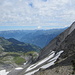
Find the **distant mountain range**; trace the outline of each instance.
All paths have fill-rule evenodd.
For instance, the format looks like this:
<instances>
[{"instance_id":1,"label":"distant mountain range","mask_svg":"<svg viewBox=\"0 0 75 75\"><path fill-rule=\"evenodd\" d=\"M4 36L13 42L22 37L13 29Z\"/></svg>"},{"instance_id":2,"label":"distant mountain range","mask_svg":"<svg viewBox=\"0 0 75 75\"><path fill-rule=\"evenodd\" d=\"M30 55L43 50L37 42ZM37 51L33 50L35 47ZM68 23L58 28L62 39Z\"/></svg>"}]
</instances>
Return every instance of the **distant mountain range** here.
<instances>
[{"instance_id":1,"label":"distant mountain range","mask_svg":"<svg viewBox=\"0 0 75 75\"><path fill-rule=\"evenodd\" d=\"M66 29L67 28L62 28L64 29L57 29L43 30L16 30L4 31L0 31L0 37L3 37L7 39L12 38L16 39L22 42L29 43L33 44L42 48L45 46L54 38Z\"/></svg>"},{"instance_id":2,"label":"distant mountain range","mask_svg":"<svg viewBox=\"0 0 75 75\"><path fill-rule=\"evenodd\" d=\"M25 52L34 51L39 52L40 49L41 48L32 44L29 44L21 42L13 38L7 39L6 39L2 37L0 37L0 51L9 52Z\"/></svg>"}]
</instances>

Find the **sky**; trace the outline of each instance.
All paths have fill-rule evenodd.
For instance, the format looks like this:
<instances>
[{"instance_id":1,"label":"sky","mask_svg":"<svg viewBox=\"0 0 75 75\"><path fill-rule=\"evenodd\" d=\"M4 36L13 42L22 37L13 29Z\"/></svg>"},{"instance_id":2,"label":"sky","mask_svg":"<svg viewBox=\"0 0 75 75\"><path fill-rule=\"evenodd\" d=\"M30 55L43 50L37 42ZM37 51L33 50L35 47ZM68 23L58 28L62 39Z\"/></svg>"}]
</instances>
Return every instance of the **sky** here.
<instances>
[{"instance_id":1,"label":"sky","mask_svg":"<svg viewBox=\"0 0 75 75\"><path fill-rule=\"evenodd\" d=\"M46 29L59 28L63 28L71 25L73 21L74 23L75 19L75 0L0 0L0 30L7 30L16 29L14 30L19 29L27 29L25 30L30 29L28 30L33 29Z\"/></svg>"}]
</instances>

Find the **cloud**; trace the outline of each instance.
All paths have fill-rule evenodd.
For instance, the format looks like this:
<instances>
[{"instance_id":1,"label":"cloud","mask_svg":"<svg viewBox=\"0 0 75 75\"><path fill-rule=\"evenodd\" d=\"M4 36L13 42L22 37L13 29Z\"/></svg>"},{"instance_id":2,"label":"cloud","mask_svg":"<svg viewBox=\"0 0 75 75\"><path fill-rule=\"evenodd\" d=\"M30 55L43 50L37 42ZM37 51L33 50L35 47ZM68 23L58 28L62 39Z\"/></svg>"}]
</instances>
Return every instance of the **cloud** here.
<instances>
[{"instance_id":1,"label":"cloud","mask_svg":"<svg viewBox=\"0 0 75 75\"><path fill-rule=\"evenodd\" d=\"M43 27L39 26L36 28L40 29Z\"/></svg>"},{"instance_id":2,"label":"cloud","mask_svg":"<svg viewBox=\"0 0 75 75\"><path fill-rule=\"evenodd\" d=\"M12 1L8 0L0 0L0 26L3 25L10 25L8 26L12 25L16 26L20 25L27 26L25 25L30 26L30 25L33 26L31 25L35 26L39 26L37 27L42 26L47 26L45 25L49 26L53 26L51 25L59 27L59 26L63 27L62 26L66 27L64 26L69 26L71 23L72 22L75 20L75 1L73 0L10 0Z\"/></svg>"}]
</instances>

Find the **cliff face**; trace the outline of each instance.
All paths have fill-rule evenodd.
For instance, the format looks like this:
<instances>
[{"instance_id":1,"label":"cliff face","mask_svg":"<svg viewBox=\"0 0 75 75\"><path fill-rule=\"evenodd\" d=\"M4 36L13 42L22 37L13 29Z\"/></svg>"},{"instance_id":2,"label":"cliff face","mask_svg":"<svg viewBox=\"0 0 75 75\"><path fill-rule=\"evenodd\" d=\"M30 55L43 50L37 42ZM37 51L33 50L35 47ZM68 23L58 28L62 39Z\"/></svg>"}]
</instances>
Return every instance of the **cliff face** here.
<instances>
[{"instance_id":1,"label":"cliff face","mask_svg":"<svg viewBox=\"0 0 75 75\"><path fill-rule=\"evenodd\" d=\"M60 50L64 50L64 53L62 54L63 58L64 56L68 56L75 53L75 29L71 32L72 33L68 35L65 39L60 45L57 51Z\"/></svg>"},{"instance_id":2,"label":"cliff face","mask_svg":"<svg viewBox=\"0 0 75 75\"><path fill-rule=\"evenodd\" d=\"M47 69L38 71L38 72L33 75L75 75L75 22L73 23L72 24L72 25L62 33L50 42L41 52L38 60L42 59L48 55L49 52L50 54L50 51L55 51L57 53L62 50L64 51L60 56L56 62L55 61L55 65L52 66Z\"/></svg>"}]
</instances>

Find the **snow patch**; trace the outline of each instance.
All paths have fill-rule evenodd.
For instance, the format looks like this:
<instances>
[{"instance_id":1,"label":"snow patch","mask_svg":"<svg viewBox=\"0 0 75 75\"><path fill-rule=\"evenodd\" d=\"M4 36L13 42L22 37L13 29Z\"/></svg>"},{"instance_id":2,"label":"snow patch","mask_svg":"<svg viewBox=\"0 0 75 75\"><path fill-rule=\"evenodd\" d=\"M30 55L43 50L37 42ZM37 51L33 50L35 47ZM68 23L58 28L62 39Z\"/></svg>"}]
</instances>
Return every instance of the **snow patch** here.
<instances>
[{"instance_id":1,"label":"snow patch","mask_svg":"<svg viewBox=\"0 0 75 75\"><path fill-rule=\"evenodd\" d=\"M6 70L1 70L0 73L0 75L6 75L10 72L6 72Z\"/></svg>"},{"instance_id":2,"label":"snow patch","mask_svg":"<svg viewBox=\"0 0 75 75\"><path fill-rule=\"evenodd\" d=\"M58 58L61 54L62 53L64 52L62 51L59 52L54 56L55 57L48 61L49 62L50 62L54 60L57 60Z\"/></svg>"},{"instance_id":3,"label":"snow patch","mask_svg":"<svg viewBox=\"0 0 75 75\"><path fill-rule=\"evenodd\" d=\"M61 53L63 53L63 51L58 52L55 56L55 57L48 61L48 62L49 63L41 67L43 69L45 69L55 64L56 60L57 60Z\"/></svg>"},{"instance_id":4,"label":"snow patch","mask_svg":"<svg viewBox=\"0 0 75 75\"><path fill-rule=\"evenodd\" d=\"M43 69L45 69L53 65L54 65L54 63L56 60L53 61L41 67Z\"/></svg>"},{"instance_id":5,"label":"snow patch","mask_svg":"<svg viewBox=\"0 0 75 75\"><path fill-rule=\"evenodd\" d=\"M21 67L17 67L19 68L15 68L15 70L20 70L24 68Z\"/></svg>"},{"instance_id":6,"label":"snow patch","mask_svg":"<svg viewBox=\"0 0 75 75\"><path fill-rule=\"evenodd\" d=\"M26 63L28 62L24 63L24 65L28 64Z\"/></svg>"},{"instance_id":7,"label":"snow patch","mask_svg":"<svg viewBox=\"0 0 75 75\"><path fill-rule=\"evenodd\" d=\"M42 64L52 58L55 54L55 52L53 50L49 55L49 56L39 62L34 64L29 67L28 68L26 71L26 72L31 70Z\"/></svg>"},{"instance_id":8,"label":"snow patch","mask_svg":"<svg viewBox=\"0 0 75 75\"><path fill-rule=\"evenodd\" d=\"M38 71L39 71L40 67L41 69L45 69L55 64L55 62L61 54L62 53L64 52L62 51L61 51L56 54L55 53L53 50L49 55L50 56L48 56L44 59L39 62L34 64L27 68L29 69L25 70L27 71L25 72L32 71L24 75L31 75ZM32 70L37 68L35 67L37 67L40 66L37 70L31 71ZM44 63L47 63L41 67L40 65ZM52 58L52 59L51 60L51 58Z\"/></svg>"}]
</instances>

